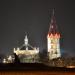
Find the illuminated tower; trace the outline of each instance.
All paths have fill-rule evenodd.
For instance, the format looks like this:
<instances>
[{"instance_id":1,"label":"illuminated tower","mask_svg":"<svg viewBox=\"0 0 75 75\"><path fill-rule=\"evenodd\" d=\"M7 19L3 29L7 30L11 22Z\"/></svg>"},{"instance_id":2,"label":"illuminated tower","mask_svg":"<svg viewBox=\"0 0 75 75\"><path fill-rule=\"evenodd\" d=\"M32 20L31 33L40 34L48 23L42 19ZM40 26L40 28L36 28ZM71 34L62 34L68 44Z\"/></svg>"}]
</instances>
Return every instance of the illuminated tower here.
<instances>
[{"instance_id":1,"label":"illuminated tower","mask_svg":"<svg viewBox=\"0 0 75 75\"><path fill-rule=\"evenodd\" d=\"M52 18L51 16L51 21L49 31L47 37L47 44L48 56L50 60L53 59L57 58L61 56L60 51L60 34L57 29L56 20L54 15L54 11L53 9Z\"/></svg>"},{"instance_id":2,"label":"illuminated tower","mask_svg":"<svg viewBox=\"0 0 75 75\"><path fill-rule=\"evenodd\" d=\"M26 48L27 51L28 49L28 39L26 34L24 41L24 44Z\"/></svg>"}]
</instances>

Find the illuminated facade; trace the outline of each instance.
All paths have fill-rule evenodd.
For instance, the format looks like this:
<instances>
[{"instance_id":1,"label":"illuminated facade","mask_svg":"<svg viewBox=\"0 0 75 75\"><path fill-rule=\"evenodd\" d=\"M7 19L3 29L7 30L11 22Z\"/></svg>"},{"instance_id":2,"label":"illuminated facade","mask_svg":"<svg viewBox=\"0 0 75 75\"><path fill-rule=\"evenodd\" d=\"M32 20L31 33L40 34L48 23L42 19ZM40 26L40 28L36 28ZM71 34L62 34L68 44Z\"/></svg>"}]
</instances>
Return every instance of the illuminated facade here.
<instances>
[{"instance_id":1,"label":"illuminated facade","mask_svg":"<svg viewBox=\"0 0 75 75\"><path fill-rule=\"evenodd\" d=\"M15 58L11 55L7 56L6 58L4 58L2 62L5 63L13 63Z\"/></svg>"},{"instance_id":2,"label":"illuminated facade","mask_svg":"<svg viewBox=\"0 0 75 75\"><path fill-rule=\"evenodd\" d=\"M25 47L25 50L21 49L23 47L15 49L14 47L14 53L16 53L16 55L20 58L20 62L25 63L31 63L38 62L39 56L39 48L32 47L28 42L28 41L27 34L25 37L23 46ZM29 46L31 49L30 51L28 48Z\"/></svg>"},{"instance_id":3,"label":"illuminated facade","mask_svg":"<svg viewBox=\"0 0 75 75\"><path fill-rule=\"evenodd\" d=\"M53 59L60 57L61 57L60 48L60 33L58 32L55 18L54 14L54 10L53 9L53 14L52 14L50 26L49 31L47 37L47 44L48 56L50 60Z\"/></svg>"}]
</instances>

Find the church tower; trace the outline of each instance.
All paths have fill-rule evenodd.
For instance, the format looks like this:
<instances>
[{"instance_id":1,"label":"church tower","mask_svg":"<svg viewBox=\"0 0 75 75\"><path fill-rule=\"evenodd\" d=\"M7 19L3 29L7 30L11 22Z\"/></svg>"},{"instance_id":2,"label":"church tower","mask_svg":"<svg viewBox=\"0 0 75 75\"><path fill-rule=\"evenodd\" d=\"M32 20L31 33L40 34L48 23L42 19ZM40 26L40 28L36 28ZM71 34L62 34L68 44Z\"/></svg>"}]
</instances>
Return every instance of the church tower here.
<instances>
[{"instance_id":1,"label":"church tower","mask_svg":"<svg viewBox=\"0 0 75 75\"><path fill-rule=\"evenodd\" d=\"M56 21L54 14L54 9L51 17L51 19L49 31L47 35L47 44L48 56L49 60L59 58L57 57L61 57L60 48L60 33L58 31Z\"/></svg>"}]
</instances>

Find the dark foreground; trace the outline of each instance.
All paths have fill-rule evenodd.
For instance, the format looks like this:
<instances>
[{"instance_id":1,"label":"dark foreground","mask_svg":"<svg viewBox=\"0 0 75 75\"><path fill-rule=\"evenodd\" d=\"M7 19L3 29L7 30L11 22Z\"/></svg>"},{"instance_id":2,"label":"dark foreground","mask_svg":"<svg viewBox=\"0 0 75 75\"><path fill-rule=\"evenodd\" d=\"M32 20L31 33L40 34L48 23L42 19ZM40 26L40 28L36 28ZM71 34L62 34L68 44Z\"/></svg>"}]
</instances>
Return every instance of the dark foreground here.
<instances>
[{"instance_id":1,"label":"dark foreground","mask_svg":"<svg viewBox=\"0 0 75 75\"><path fill-rule=\"evenodd\" d=\"M42 71L40 72L44 71L55 72L75 72L75 68L71 68L61 67L55 67L47 66L41 63L14 63L16 64L12 63L14 64L0 64L0 71L25 71L23 72L28 71Z\"/></svg>"}]
</instances>

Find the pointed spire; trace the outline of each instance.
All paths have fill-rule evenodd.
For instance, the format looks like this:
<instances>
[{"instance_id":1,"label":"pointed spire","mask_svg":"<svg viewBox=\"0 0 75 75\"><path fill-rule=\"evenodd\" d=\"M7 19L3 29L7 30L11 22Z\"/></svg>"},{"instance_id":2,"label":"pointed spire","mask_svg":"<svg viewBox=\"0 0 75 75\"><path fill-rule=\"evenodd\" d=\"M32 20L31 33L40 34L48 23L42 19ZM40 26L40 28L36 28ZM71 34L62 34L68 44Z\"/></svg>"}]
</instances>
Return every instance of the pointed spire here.
<instances>
[{"instance_id":1,"label":"pointed spire","mask_svg":"<svg viewBox=\"0 0 75 75\"><path fill-rule=\"evenodd\" d=\"M25 32L25 35L27 35L27 32Z\"/></svg>"},{"instance_id":2,"label":"pointed spire","mask_svg":"<svg viewBox=\"0 0 75 75\"><path fill-rule=\"evenodd\" d=\"M50 24L49 33L55 34L56 33L57 33L58 30L57 29L56 20L54 14L54 8L53 10L51 18L51 23Z\"/></svg>"},{"instance_id":3,"label":"pointed spire","mask_svg":"<svg viewBox=\"0 0 75 75\"><path fill-rule=\"evenodd\" d=\"M54 15L54 8L53 10L53 17Z\"/></svg>"},{"instance_id":4,"label":"pointed spire","mask_svg":"<svg viewBox=\"0 0 75 75\"><path fill-rule=\"evenodd\" d=\"M28 40L27 33L26 33L24 41L24 44L26 48L27 51L28 49Z\"/></svg>"},{"instance_id":5,"label":"pointed spire","mask_svg":"<svg viewBox=\"0 0 75 75\"><path fill-rule=\"evenodd\" d=\"M52 14L51 19L51 23L56 23L56 20L54 14L54 8Z\"/></svg>"},{"instance_id":6,"label":"pointed spire","mask_svg":"<svg viewBox=\"0 0 75 75\"><path fill-rule=\"evenodd\" d=\"M28 46L28 40L27 33L26 33L24 41L26 46L27 44Z\"/></svg>"},{"instance_id":7,"label":"pointed spire","mask_svg":"<svg viewBox=\"0 0 75 75\"><path fill-rule=\"evenodd\" d=\"M27 34L27 32L25 32L25 39L28 39Z\"/></svg>"},{"instance_id":8,"label":"pointed spire","mask_svg":"<svg viewBox=\"0 0 75 75\"><path fill-rule=\"evenodd\" d=\"M28 35L25 35L25 39L28 39L27 36Z\"/></svg>"}]
</instances>

